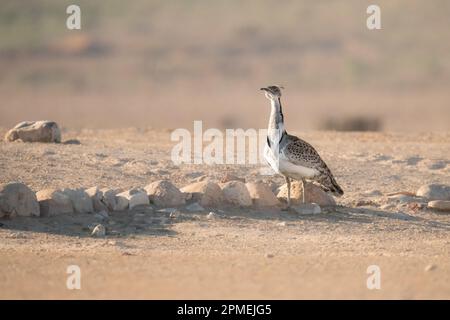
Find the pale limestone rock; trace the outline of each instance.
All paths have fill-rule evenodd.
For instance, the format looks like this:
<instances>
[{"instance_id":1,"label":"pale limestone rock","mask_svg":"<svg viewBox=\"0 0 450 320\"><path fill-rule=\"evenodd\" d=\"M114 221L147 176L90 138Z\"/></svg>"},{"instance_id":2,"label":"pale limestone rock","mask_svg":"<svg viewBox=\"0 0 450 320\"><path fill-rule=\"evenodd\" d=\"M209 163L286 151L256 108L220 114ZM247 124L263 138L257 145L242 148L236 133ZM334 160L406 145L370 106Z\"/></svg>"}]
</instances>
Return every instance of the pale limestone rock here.
<instances>
[{"instance_id":1,"label":"pale limestone rock","mask_svg":"<svg viewBox=\"0 0 450 320\"><path fill-rule=\"evenodd\" d=\"M74 212L74 210L71 199L65 194L59 190L53 189L45 189L37 192L36 195L40 208L40 215L45 217L46 216L52 216L62 214L70 214Z\"/></svg>"},{"instance_id":2,"label":"pale limestone rock","mask_svg":"<svg viewBox=\"0 0 450 320\"><path fill-rule=\"evenodd\" d=\"M246 187L253 201L254 205L261 207L273 207L279 205L279 201L268 185L260 182L256 182L254 183L246 183Z\"/></svg>"},{"instance_id":3,"label":"pale limestone rock","mask_svg":"<svg viewBox=\"0 0 450 320\"><path fill-rule=\"evenodd\" d=\"M305 184L306 194L305 199L305 203L315 203L321 206L335 206L336 202L332 196L324 191L318 186L311 183L306 182ZM302 187L301 182L297 181L291 181L291 204L302 204L303 191ZM277 195L278 199L286 201L287 197L287 183L281 186Z\"/></svg>"},{"instance_id":4,"label":"pale limestone rock","mask_svg":"<svg viewBox=\"0 0 450 320\"><path fill-rule=\"evenodd\" d=\"M159 207L177 207L185 204L185 195L175 186L171 182L167 180L159 180L161 181L156 181L146 186L145 189L149 197L150 201Z\"/></svg>"},{"instance_id":5,"label":"pale limestone rock","mask_svg":"<svg viewBox=\"0 0 450 320\"><path fill-rule=\"evenodd\" d=\"M25 184L17 182L11 182L13 183L0 184L0 217L12 217L16 215L21 216L40 216L40 211L39 204L36 197L35 193L28 187Z\"/></svg>"},{"instance_id":6,"label":"pale limestone rock","mask_svg":"<svg viewBox=\"0 0 450 320\"><path fill-rule=\"evenodd\" d=\"M231 181L223 184L222 191L224 196L225 202L231 205L241 207L248 207L252 205L252 200L246 186L243 182L239 181Z\"/></svg>"},{"instance_id":7,"label":"pale limestone rock","mask_svg":"<svg viewBox=\"0 0 450 320\"><path fill-rule=\"evenodd\" d=\"M446 212L450 212L450 201L440 200L434 200L427 203L429 208L437 210Z\"/></svg>"},{"instance_id":8,"label":"pale limestone rock","mask_svg":"<svg viewBox=\"0 0 450 320\"><path fill-rule=\"evenodd\" d=\"M130 189L132 190L128 190L116 195L116 197L125 197L128 201L128 206L131 211L134 207L141 206L147 206L150 204L148 195L147 194L145 190L139 189Z\"/></svg>"},{"instance_id":9,"label":"pale limestone rock","mask_svg":"<svg viewBox=\"0 0 450 320\"><path fill-rule=\"evenodd\" d=\"M424 185L419 188L416 193L417 196L426 198L430 200L450 200L450 186L441 184L427 184L429 185Z\"/></svg>"},{"instance_id":10,"label":"pale limestone rock","mask_svg":"<svg viewBox=\"0 0 450 320\"><path fill-rule=\"evenodd\" d=\"M182 188L181 191L186 194L191 196L185 197L195 201L199 202L200 205L204 207L216 207L220 205L223 201L223 196L221 188L215 183L207 180L199 182L193 183L189 185Z\"/></svg>"},{"instance_id":11,"label":"pale limestone rock","mask_svg":"<svg viewBox=\"0 0 450 320\"><path fill-rule=\"evenodd\" d=\"M93 207L93 203L90 196L81 188L75 189L70 189L66 188L66 189L61 190L62 193L69 197L72 203L74 210L75 213L93 213L94 211Z\"/></svg>"},{"instance_id":12,"label":"pale limestone rock","mask_svg":"<svg viewBox=\"0 0 450 320\"><path fill-rule=\"evenodd\" d=\"M51 121L25 121L18 124L12 129L7 132L5 136L5 141L11 142L17 140L25 142L50 142L61 143L61 132L58 126L55 122Z\"/></svg>"}]
</instances>

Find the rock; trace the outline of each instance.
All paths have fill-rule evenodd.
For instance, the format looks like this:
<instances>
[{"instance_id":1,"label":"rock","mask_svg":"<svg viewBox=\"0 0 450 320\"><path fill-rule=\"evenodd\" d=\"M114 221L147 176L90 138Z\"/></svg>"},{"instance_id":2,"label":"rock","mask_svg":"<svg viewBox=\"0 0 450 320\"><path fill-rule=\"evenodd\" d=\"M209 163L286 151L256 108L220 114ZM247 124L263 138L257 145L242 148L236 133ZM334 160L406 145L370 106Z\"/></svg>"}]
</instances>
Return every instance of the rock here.
<instances>
[{"instance_id":1,"label":"rock","mask_svg":"<svg viewBox=\"0 0 450 320\"><path fill-rule=\"evenodd\" d=\"M314 203L307 203L298 205L292 207L296 213L301 214L320 214L321 212L321 210L320 206Z\"/></svg>"},{"instance_id":2,"label":"rock","mask_svg":"<svg viewBox=\"0 0 450 320\"><path fill-rule=\"evenodd\" d=\"M12 141L19 140L25 142L50 142L61 143L61 132L58 126L55 122L51 121L25 121L18 124L12 129L7 132L5 136L5 141Z\"/></svg>"},{"instance_id":3,"label":"rock","mask_svg":"<svg viewBox=\"0 0 450 320\"><path fill-rule=\"evenodd\" d=\"M274 254L270 253L266 253L265 256L265 257L271 259L269 258L274 258Z\"/></svg>"},{"instance_id":4,"label":"rock","mask_svg":"<svg viewBox=\"0 0 450 320\"><path fill-rule=\"evenodd\" d=\"M116 199L117 198L125 197L128 201L128 206L131 211L134 207L141 206L146 206L150 205L149 198L145 190L139 189L132 189L127 191L126 191L116 195Z\"/></svg>"},{"instance_id":5,"label":"rock","mask_svg":"<svg viewBox=\"0 0 450 320\"><path fill-rule=\"evenodd\" d=\"M241 178L229 173L227 173L223 175L220 180L220 183L224 183L222 184L232 181L239 181L245 183L245 178Z\"/></svg>"},{"instance_id":6,"label":"rock","mask_svg":"<svg viewBox=\"0 0 450 320\"><path fill-rule=\"evenodd\" d=\"M184 187L180 190L184 193L192 196L186 196L186 197L198 202L201 206L206 207L216 207L220 205L223 201L223 197L222 190L217 183L205 180L203 181L194 183Z\"/></svg>"},{"instance_id":7,"label":"rock","mask_svg":"<svg viewBox=\"0 0 450 320\"><path fill-rule=\"evenodd\" d=\"M439 200L436 200L428 202L428 208L434 209L436 210L450 212L450 201Z\"/></svg>"},{"instance_id":8,"label":"rock","mask_svg":"<svg viewBox=\"0 0 450 320\"><path fill-rule=\"evenodd\" d=\"M321 206L335 206L336 203L333 197L324 191L318 186L311 183L306 182L305 184L306 194L305 199L305 203L315 203ZM300 181L291 181L291 204L301 204L302 202L303 189ZM287 201L287 183L281 186L277 195L278 199L282 199L283 201Z\"/></svg>"},{"instance_id":9,"label":"rock","mask_svg":"<svg viewBox=\"0 0 450 320\"><path fill-rule=\"evenodd\" d=\"M209 214L205 217L208 219L214 219L218 217L218 215L214 212L209 212Z\"/></svg>"},{"instance_id":10,"label":"rock","mask_svg":"<svg viewBox=\"0 0 450 320\"><path fill-rule=\"evenodd\" d=\"M437 267L437 266L433 264L430 264L428 265L424 268L425 273L426 272L427 272L435 270Z\"/></svg>"},{"instance_id":11,"label":"rock","mask_svg":"<svg viewBox=\"0 0 450 320\"><path fill-rule=\"evenodd\" d=\"M40 211L39 204L36 197L35 193L28 187L24 184L16 182L11 182L13 183L0 184L0 217L12 217L16 215L21 216L40 216Z\"/></svg>"},{"instance_id":12,"label":"rock","mask_svg":"<svg viewBox=\"0 0 450 320\"><path fill-rule=\"evenodd\" d=\"M114 204L113 211L123 211L128 210L129 206L129 201L126 195L122 194L123 193L119 193L115 195L115 199Z\"/></svg>"},{"instance_id":13,"label":"rock","mask_svg":"<svg viewBox=\"0 0 450 320\"><path fill-rule=\"evenodd\" d=\"M205 210L200 204L196 202L191 204L186 207L186 210L190 212L200 212Z\"/></svg>"},{"instance_id":14,"label":"rock","mask_svg":"<svg viewBox=\"0 0 450 320\"><path fill-rule=\"evenodd\" d=\"M105 227L101 224L99 224L95 226L91 234L94 237L104 237L106 235L106 231Z\"/></svg>"},{"instance_id":15,"label":"rock","mask_svg":"<svg viewBox=\"0 0 450 320\"><path fill-rule=\"evenodd\" d=\"M450 186L445 185L441 184L430 184L428 185L424 185L419 188L416 193L417 196L426 198L430 200L450 200Z\"/></svg>"},{"instance_id":16,"label":"rock","mask_svg":"<svg viewBox=\"0 0 450 320\"><path fill-rule=\"evenodd\" d=\"M88 195L90 196L93 203L93 206L94 212L108 211L108 209L107 205L102 202L103 196L103 192L97 187L92 187L90 188L85 190Z\"/></svg>"},{"instance_id":17,"label":"rock","mask_svg":"<svg viewBox=\"0 0 450 320\"><path fill-rule=\"evenodd\" d=\"M76 189L69 189L67 188L60 191L64 194L69 197L72 203L74 210L74 212L79 213L92 213L94 212L93 203L90 196L84 191L85 190L80 188Z\"/></svg>"},{"instance_id":18,"label":"rock","mask_svg":"<svg viewBox=\"0 0 450 320\"><path fill-rule=\"evenodd\" d=\"M260 183L246 183L246 187L249 193L249 194L253 201L254 205L261 207L273 207L279 205L279 200L272 191L269 186L263 183L259 182Z\"/></svg>"},{"instance_id":19,"label":"rock","mask_svg":"<svg viewBox=\"0 0 450 320\"><path fill-rule=\"evenodd\" d=\"M239 181L229 181L223 185L222 190L224 196L225 202L231 205L242 207L248 207L252 205L252 200L246 186L243 182Z\"/></svg>"},{"instance_id":20,"label":"rock","mask_svg":"<svg viewBox=\"0 0 450 320\"><path fill-rule=\"evenodd\" d=\"M159 207L177 207L185 204L185 197L183 193L175 186L171 182L167 180L159 180L161 181L156 181L146 186L145 189L149 197L150 201Z\"/></svg>"},{"instance_id":21,"label":"rock","mask_svg":"<svg viewBox=\"0 0 450 320\"><path fill-rule=\"evenodd\" d=\"M52 216L60 214L70 214L74 212L74 210L71 199L65 194L59 190L53 189L44 189L36 193L36 196L39 203L40 211L40 215L45 217L48 216Z\"/></svg>"},{"instance_id":22,"label":"rock","mask_svg":"<svg viewBox=\"0 0 450 320\"><path fill-rule=\"evenodd\" d=\"M120 190L105 188L100 190L102 193L102 198L101 200L103 204L105 204L109 211L114 211L116 206L116 194L120 192Z\"/></svg>"}]
</instances>

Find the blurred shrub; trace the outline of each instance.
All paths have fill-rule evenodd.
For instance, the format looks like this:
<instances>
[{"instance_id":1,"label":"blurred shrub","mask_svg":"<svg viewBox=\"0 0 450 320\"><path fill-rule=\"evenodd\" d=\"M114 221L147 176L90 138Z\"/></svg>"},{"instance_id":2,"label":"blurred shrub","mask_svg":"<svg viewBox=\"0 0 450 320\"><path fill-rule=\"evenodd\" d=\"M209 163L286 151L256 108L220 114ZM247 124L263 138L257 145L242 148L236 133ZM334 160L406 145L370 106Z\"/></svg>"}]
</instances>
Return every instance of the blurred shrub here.
<instances>
[{"instance_id":1,"label":"blurred shrub","mask_svg":"<svg viewBox=\"0 0 450 320\"><path fill-rule=\"evenodd\" d=\"M323 120L319 128L323 130L342 131L380 131L382 128L382 123L380 119L376 117L370 116L364 116L361 115L357 116L351 116L343 118L327 118Z\"/></svg>"}]
</instances>

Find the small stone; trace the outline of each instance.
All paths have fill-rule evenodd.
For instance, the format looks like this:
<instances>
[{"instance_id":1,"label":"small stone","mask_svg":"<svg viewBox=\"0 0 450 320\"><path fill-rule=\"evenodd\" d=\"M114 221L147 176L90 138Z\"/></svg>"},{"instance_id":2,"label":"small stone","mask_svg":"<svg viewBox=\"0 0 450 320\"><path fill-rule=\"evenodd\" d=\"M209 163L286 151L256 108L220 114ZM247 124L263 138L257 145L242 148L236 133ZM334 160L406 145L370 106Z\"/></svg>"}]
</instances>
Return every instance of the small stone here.
<instances>
[{"instance_id":1,"label":"small stone","mask_svg":"<svg viewBox=\"0 0 450 320\"><path fill-rule=\"evenodd\" d=\"M218 184L207 180L204 181L193 183L189 185L182 188L181 191L186 194L186 199L191 199L198 202L201 206L206 207L216 207L220 205L223 201L223 196L222 191Z\"/></svg>"},{"instance_id":2,"label":"small stone","mask_svg":"<svg viewBox=\"0 0 450 320\"><path fill-rule=\"evenodd\" d=\"M260 182L258 183L246 183L246 186L251 198L252 198L254 205L261 207L274 207L279 205L279 201L268 185Z\"/></svg>"},{"instance_id":3,"label":"small stone","mask_svg":"<svg viewBox=\"0 0 450 320\"><path fill-rule=\"evenodd\" d=\"M281 222L277 223L277 226L284 227L287 225L286 222L282 221L284 222Z\"/></svg>"},{"instance_id":4,"label":"small stone","mask_svg":"<svg viewBox=\"0 0 450 320\"><path fill-rule=\"evenodd\" d=\"M105 204L109 211L114 211L116 206L116 194L120 192L120 190L114 189L104 188L100 190L102 193L102 197L101 201L104 205Z\"/></svg>"},{"instance_id":5,"label":"small stone","mask_svg":"<svg viewBox=\"0 0 450 320\"><path fill-rule=\"evenodd\" d=\"M183 193L175 186L171 182L167 180L159 180L161 181L156 181L146 186L145 189L149 197L150 201L159 207L177 207L185 204L185 197Z\"/></svg>"},{"instance_id":6,"label":"small stone","mask_svg":"<svg viewBox=\"0 0 450 320\"><path fill-rule=\"evenodd\" d=\"M186 207L186 210L190 212L200 212L205 210L200 204L196 202L191 204Z\"/></svg>"},{"instance_id":7,"label":"small stone","mask_svg":"<svg viewBox=\"0 0 450 320\"><path fill-rule=\"evenodd\" d=\"M138 206L146 206L150 205L149 200L149 198L145 190L139 189L132 189L127 191L126 191L116 195L116 197L125 197L128 201L128 206L130 210Z\"/></svg>"},{"instance_id":8,"label":"small stone","mask_svg":"<svg viewBox=\"0 0 450 320\"><path fill-rule=\"evenodd\" d=\"M92 233L90 234L94 237L104 237L106 235L106 231L105 227L101 224L99 224L94 227Z\"/></svg>"},{"instance_id":9,"label":"small stone","mask_svg":"<svg viewBox=\"0 0 450 320\"><path fill-rule=\"evenodd\" d=\"M450 212L450 201L439 200L436 200L428 202L428 208L429 208L441 211Z\"/></svg>"},{"instance_id":10,"label":"small stone","mask_svg":"<svg viewBox=\"0 0 450 320\"><path fill-rule=\"evenodd\" d=\"M424 270L426 272L432 271L436 269L437 267L437 266L433 264L430 264L426 266Z\"/></svg>"},{"instance_id":11,"label":"small stone","mask_svg":"<svg viewBox=\"0 0 450 320\"><path fill-rule=\"evenodd\" d=\"M292 207L296 213L301 214L319 214L321 213L321 209L319 205L314 203L307 203L298 205Z\"/></svg>"},{"instance_id":12,"label":"small stone","mask_svg":"<svg viewBox=\"0 0 450 320\"><path fill-rule=\"evenodd\" d=\"M0 184L0 217L12 217L16 215L21 216L40 216L40 208L35 193L28 187L24 183L13 182L12 183Z\"/></svg>"},{"instance_id":13,"label":"small stone","mask_svg":"<svg viewBox=\"0 0 450 320\"><path fill-rule=\"evenodd\" d=\"M248 207L252 205L252 200L246 186L243 182L239 181L231 181L224 184L222 188L223 193L225 200L228 204L240 207Z\"/></svg>"},{"instance_id":14,"label":"small stone","mask_svg":"<svg viewBox=\"0 0 450 320\"><path fill-rule=\"evenodd\" d=\"M69 197L72 203L74 210L74 212L79 213L92 213L94 212L93 203L90 196L82 189L81 188L77 189L70 189L66 188L66 189L61 190L62 193Z\"/></svg>"},{"instance_id":15,"label":"small stone","mask_svg":"<svg viewBox=\"0 0 450 320\"><path fill-rule=\"evenodd\" d=\"M40 215L45 217L57 215L62 214L70 214L74 212L72 202L70 198L59 190L53 189L45 189L37 192L36 195L40 208Z\"/></svg>"},{"instance_id":16,"label":"small stone","mask_svg":"<svg viewBox=\"0 0 450 320\"><path fill-rule=\"evenodd\" d=\"M321 206L335 206L336 202L332 196L324 191L319 187L311 183L306 182L305 185L306 192L305 197L305 203L315 203ZM291 184L291 204L301 204L303 199L303 190L301 182L297 181L293 181ZM287 201L287 184L283 184L285 185L281 186L277 195L278 198L284 200L282 201Z\"/></svg>"},{"instance_id":17,"label":"small stone","mask_svg":"<svg viewBox=\"0 0 450 320\"><path fill-rule=\"evenodd\" d=\"M126 196L119 193L115 195L114 207L113 210L116 211L123 211L128 210L129 206L129 202L127 197Z\"/></svg>"},{"instance_id":18,"label":"small stone","mask_svg":"<svg viewBox=\"0 0 450 320\"><path fill-rule=\"evenodd\" d=\"M93 203L93 206L94 212L108 211L108 208L106 204L102 202L103 196L103 192L97 187L92 187L90 188L85 190L88 195L90 196Z\"/></svg>"},{"instance_id":19,"label":"small stone","mask_svg":"<svg viewBox=\"0 0 450 320\"><path fill-rule=\"evenodd\" d=\"M424 185L419 188L416 193L417 196L426 198L430 200L450 200L450 186L445 185L441 184L430 184L428 185Z\"/></svg>"},{"instance_id":20,"label":"small stone","mask_svg":"<svg viewBox=\"0 0 450 320\"><path fill-rule=\"evenodd\" d=\"M207 216L205 217L208 219L214 219L218 217L218 215L214 212L209 212Z\"/></svg>"},{"instance_id":21,"label":"small stone","mask_svg":"<svg viewBox=\"0 0 450 320\"><path fill-rule=\"evenodd\" d=\"M61 141L61 132L56 122L50 121L25 121L18 124L12 129L7 132L5 136L5 141L11 142L16 140L24 142L42 142L47 143L51 142L60 143Z\"/></svg>"},{"instance_id":22,"label":"small stone","mask_svg":"<svg viewBox=\"0 0 450 320\"><path fill-rule=\"evenodd\" d=\"M274 258L274 254L270 253L266 253L265 256L265 257L271 259L269 258Z\"/></svg>"}]
</instances>

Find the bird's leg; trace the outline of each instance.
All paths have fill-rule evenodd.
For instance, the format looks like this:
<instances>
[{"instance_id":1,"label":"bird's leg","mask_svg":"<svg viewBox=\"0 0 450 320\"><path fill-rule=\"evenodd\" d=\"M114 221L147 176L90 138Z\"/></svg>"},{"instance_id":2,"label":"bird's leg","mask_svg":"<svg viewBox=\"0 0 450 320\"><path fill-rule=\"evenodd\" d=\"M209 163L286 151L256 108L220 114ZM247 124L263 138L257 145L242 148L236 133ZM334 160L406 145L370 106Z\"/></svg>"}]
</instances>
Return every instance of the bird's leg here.
<instances>
[{"instance_id":1,"label":"bird's leg","mask_svg":"<svg viewBox=\"0 0 450 320\"><path fill-rule=\"evenodd\" d=\"M302 179L302 201L304 205L305 201L305 195L306 191L305 186L305 181L306 180Z\"/></svg>"},{"instance_id":2,"label":"bird's leg","mask_svg":"<svg viewBox=\"0 0 450 320\"><path fill-rule=\"evenodd\" d=\"M286 179L287 187L287 205L289 209L290 207L290 186L291 186L290 182L290 178L286 176L285 179Z\"/></svg>"}]
</instances>

